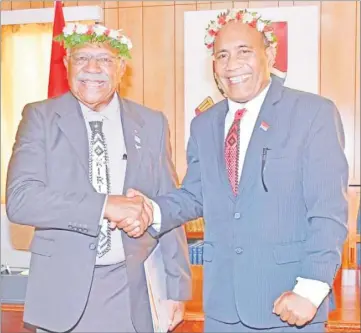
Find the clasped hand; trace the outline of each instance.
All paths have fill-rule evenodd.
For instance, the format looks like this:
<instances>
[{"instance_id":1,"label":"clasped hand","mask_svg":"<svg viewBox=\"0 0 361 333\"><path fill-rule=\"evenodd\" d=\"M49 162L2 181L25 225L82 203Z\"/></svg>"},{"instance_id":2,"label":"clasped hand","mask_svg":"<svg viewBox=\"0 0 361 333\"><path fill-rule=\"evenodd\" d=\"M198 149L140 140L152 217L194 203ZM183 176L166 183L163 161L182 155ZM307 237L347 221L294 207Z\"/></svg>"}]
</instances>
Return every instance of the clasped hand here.
<instances>
[{"instance_id":1,"label":"clasped hand","mask_svg":"<svg viewBox=\"0 0 361 333\"><path fill-rule=\"evenodd\" d=\"M109 195L107 201L104 213L104 217L110 221L111 221L111 228L114 229L116 228L121 229L128 234L128 236L136 238L142 236L147 229L153 222L153 207L149 199L141 193L135 190L129 189L126 196L116 195Z\"/></svg>"}]
</instances>

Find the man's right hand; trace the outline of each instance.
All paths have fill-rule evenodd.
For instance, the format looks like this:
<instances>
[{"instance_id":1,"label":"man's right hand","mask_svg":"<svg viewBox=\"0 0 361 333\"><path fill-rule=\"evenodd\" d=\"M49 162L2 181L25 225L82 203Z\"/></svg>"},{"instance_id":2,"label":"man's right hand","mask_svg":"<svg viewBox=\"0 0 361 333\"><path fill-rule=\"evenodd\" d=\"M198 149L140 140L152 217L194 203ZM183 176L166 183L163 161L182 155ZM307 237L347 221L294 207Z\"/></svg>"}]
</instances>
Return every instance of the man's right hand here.
<instances>
[{"instance_id":1,"label":"man's right hand","mask_svg":"<svg viewBox=\"0 0 361 333\"><path fill-rule=\"evenodd\" d=\"M111 225L114 229L116 227L126 232L131 237L137 237L141 236L152 222L153 220L153 210L149 209L149 205L147 204L142 196L135 196L131 198L119 195L110 195L108 197L104 213L105 218L111 221Z\"/></svg>"}]
</instances>

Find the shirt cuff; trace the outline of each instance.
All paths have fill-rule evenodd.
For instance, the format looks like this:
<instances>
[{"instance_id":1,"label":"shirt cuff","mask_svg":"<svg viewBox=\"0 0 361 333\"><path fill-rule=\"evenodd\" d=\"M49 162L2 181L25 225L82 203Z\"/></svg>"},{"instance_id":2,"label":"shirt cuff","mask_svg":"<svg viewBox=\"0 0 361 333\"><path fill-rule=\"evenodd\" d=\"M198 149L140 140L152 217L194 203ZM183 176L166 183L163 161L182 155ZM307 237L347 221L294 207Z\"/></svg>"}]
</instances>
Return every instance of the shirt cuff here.
<instances>
[{"instance_id":1,"label":"shirt cuff","mask_svg":"<svg viewBox=\"0 0 361 333\"><path fill-rule=\"evenodd\" d=\"M330 288L328 284L317 280L308 279L297 277L297 283L293 290L294 293L307 299L310 301L318 308L328 294L329 294Z\"/></svg>"},{"instance_id":2,"label":"shirt cuff","mask_svg":"<svg viewBox=\"0 0 361 333\"><path fill-rule=\"evenodd\" d=\"M99 223L99 225L102 225L104 220L104 216L105 208L107 203L108 195L106 195L105 199L101 213Z\"/></svg>"},{"instance_id":3,"label":"shirt cuff","mask_svg":"<svg viewBox=\"0 0 361 333\"><path fill-rule=\"evenodd\" d=\"M157 203L150 199L150 201L153 207L153 222L151 226L155 231L159 232L161 228L161 211L159 206Z\"/></svg>"}]
</instances>

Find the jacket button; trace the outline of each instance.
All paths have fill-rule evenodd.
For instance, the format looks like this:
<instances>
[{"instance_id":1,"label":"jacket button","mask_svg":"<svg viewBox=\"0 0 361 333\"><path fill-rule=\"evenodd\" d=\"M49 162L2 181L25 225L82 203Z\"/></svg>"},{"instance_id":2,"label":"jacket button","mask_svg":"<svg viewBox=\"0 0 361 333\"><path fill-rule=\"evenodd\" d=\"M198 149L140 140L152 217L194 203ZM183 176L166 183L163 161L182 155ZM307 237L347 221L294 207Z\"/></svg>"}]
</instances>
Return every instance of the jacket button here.
<instances>
[{"instance_id":1,"label":"jacket button","mask_svg":"<svg viewBox=\"0 0 361 333\"><path fill-rule=\"evenodd\" d=\"M96 245L93 243L92 242L89 246L89 247L91 250L95 250L96 249Z\"/></svg>"},{"instance_id":2,"label":"jacket button","mask_svg":"<svg viewBox=\"0 0 361 333\"><path fill-rule=\"evenodd\" d=\"M241 218L241 214L237 212L237 213L234 214L234 218L236 219L240 219Z\"/></svg>"},{"instance_id":3,"label":"jacket button","mask_svg":"<svg viewBox=\"0 0 361 333\"><path fill-rule=\"evenodd\" d=\"M238 248L235 249L235 251L237 254L241 254L243 251L243 249L238 247Z\"/></svg>"}]
</instances>

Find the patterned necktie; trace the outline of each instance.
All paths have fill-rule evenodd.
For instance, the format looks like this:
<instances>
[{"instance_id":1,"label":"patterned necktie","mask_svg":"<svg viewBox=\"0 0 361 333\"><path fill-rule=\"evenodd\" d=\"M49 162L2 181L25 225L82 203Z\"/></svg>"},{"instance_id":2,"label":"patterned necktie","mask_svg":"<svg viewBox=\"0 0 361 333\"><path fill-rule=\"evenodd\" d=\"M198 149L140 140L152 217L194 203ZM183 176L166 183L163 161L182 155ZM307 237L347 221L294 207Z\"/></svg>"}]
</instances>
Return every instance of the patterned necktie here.
<instances>
[{"instance_id":1,"label":"patterned necktie","mask_svg":"<svg viewBox=\"0 0 361 333\"><path fill-rule=\"evenodd\" d=\"M107 148L105 139L102 128L104 122L100 121L90 121L89 123L91 130L90 148L89 175L90 181L97 192L106 194L110 193L109 164ZM111 235L110 222L104 218L100 233L98 247L98 257L101 258L111 249Z\"/></svg>"},{"instance_id":2,"label":"patterned necktie","mask_svg":"<svg viewBox=\"0 0 361 333\"><path fill-rule=\"evenodd\" d=\"M227 171L229 180L234 194L237 195L238 191L239 175L238 165L239 157L239 143L240 125L240 121L247 109L241 109L236 112L234 120L228 132L227 136L225 140L225 158Z\"/></svg>"}]
</instances>

